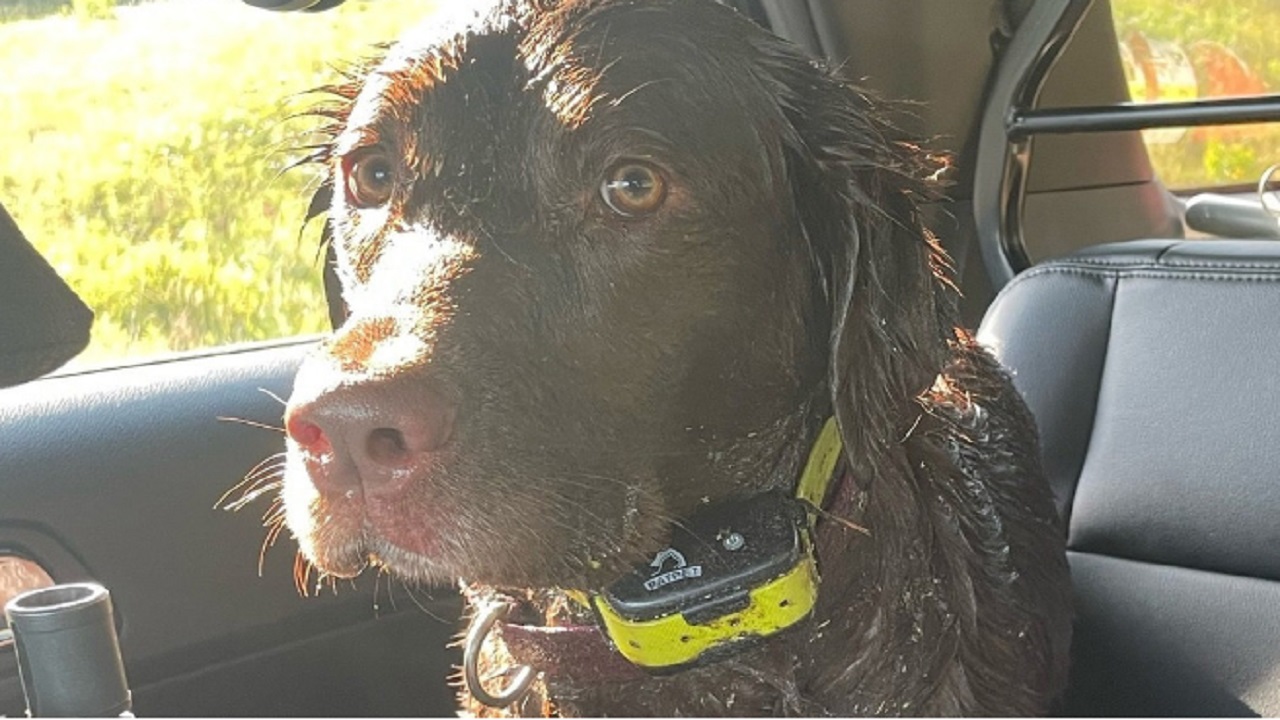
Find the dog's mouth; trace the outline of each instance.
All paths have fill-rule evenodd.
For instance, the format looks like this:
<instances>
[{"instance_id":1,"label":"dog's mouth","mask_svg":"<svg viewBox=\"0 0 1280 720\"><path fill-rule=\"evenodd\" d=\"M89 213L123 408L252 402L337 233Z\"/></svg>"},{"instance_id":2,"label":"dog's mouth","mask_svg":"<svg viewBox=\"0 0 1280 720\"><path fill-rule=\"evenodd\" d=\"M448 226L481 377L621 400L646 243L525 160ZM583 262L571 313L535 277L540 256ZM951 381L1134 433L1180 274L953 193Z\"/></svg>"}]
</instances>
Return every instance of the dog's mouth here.
<instances>
[{"instance_id":1,"label":"dog's mouth","mask_svg":"<svg viewBox=\"0 0 1280 720\"><path fill-rule=\"evenodd\" d=\"M652 552L668 531L663 504L656 492L641 482L601 484L591 499L578 476L545 462L546 471L513 467L493 453L458 442L392 485L355 483L338 489L327 485L324 464L340 461L315 457L292 443L287 454L281 495L285 521L305 559L323 575L351 579L373 568L414 584L445 585L464 579L504 588L601 586Z\"/></svg>"},{"instance_id":2,"label":"dog's mouth","mask_svg":"<svg viewBox=\"0 0 1280 720\"><path fill-rule=\"evenodd\" d=\"M411 496L410 491L425 486L422 468L397 478L394 487L377 487L372 491L359 481L344 488L325 487L327 466L337 461L330 457L319 457L296 448L289 449L282 495L286 521L299 543L303 555L324 574L340 578L352 578L371 567L381 568L407 579L433 581L441 579L447 554L444 539L449 522L437 508L439 504Z\"/></svg>"}]
</instances>

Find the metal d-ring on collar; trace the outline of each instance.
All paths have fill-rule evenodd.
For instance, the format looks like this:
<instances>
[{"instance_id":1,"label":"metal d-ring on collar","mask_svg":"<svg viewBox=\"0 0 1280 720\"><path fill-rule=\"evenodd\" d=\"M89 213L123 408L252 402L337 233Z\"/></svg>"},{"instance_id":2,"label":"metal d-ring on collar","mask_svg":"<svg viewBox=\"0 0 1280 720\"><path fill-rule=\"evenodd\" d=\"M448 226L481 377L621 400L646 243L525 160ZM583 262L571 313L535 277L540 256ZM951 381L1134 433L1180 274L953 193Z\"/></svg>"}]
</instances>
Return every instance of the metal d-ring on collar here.
<instances>
[{"instance_id":1,"label":"metal d-ring on collar","mask_svg":"<svg viewBox=\"0 0 1280 720\"><path fill-rule=\"evenodd\" d=\"M464 646L463 669L464 677L469 693L480 703L495 708L505 708L521 700L530 690L536 671L528 665L520 665L504 670L502 674L515 670L515 677L507 686L495 694L485 689L479 676L478 661L484 641L492 631L495 625L509 614L511 607L508 603L494 602L485 605L480 611L468 631Z\"/></svg>"}]
</instances>

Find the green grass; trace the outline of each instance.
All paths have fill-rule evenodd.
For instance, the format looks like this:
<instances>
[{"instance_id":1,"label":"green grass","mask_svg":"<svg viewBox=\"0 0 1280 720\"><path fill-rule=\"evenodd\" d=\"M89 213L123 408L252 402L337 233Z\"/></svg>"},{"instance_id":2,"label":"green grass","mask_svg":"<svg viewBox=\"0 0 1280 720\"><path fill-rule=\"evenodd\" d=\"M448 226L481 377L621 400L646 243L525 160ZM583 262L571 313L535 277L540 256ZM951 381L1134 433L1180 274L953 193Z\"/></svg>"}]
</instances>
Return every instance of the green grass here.
<instances>
[{"instance_id":1,"label":"green grass","mask_svg":"<svg viewBox=\"0 0 1280 720\"><path fill-rule=\"evenodd\" d=\"M310 122L284 119L309 101L298 94L336 79L334 65L369 54L371 43L390 40L440 6L458 10L470 0L350 0L341 10L315 14L279 14L248 8L236 0L164 0L136 5L100 0L10 0L0 5L0 135L7 140L0 158L0 197L32 240L97 313L92 343L80 363L321 331L326 324L316 252L317 226L298 234L315 175L307 170L280 174ZM1272 51L1280 29L1280 0L1113 0L1120 33L1138 27L1154 39L1186 43L1209 38L1232 48L1273 87L1280 85L1280 55ZM1188 133L1183 141L1151 148L1158 173L1172 187L1250 181L1280 155L1280 132L1269 128L1248 139Z\"/></svg>"},{"instance_id":2,"label":"green grass","mask_svg":"<svg viewBox=\"0 0 1280 720\"><path fill-rule=\"evenodd\" d=\"M9 141L0 157L0 198L32 241L97 313L91 345L80 362L317 332L327 325L316 250L318 226L298 233L315 176L311 169L281 173L302 136L316 121L285 118L313 101L298 94L336 79L333 66L368 55L374 42L390 40L434 9L431 0L356 0L338 11L315 14L277 14L249 8L231 0L161 0L152 4L115 8L105 20L67 13L0 24L0 134Z\"/></svg>"}]
</instances>

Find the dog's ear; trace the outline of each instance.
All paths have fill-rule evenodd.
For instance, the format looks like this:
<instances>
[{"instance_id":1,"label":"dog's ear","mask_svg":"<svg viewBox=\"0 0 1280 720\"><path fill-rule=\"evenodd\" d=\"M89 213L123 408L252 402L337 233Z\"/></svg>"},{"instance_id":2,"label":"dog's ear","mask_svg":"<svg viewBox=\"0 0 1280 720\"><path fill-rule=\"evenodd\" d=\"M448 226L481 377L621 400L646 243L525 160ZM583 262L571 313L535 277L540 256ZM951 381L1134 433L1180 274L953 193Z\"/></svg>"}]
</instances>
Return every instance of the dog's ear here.
<instances>
[{"instance_id":1,"label":"dog's ear","mask_svg":"<svg viewBox=\"0 0 1280 720\"><path fill-rule=\"evenodd\" d=\"M343 324L349 315L349 311L342 297L342 289L336 266L336 253L333 243L333 228L332 219L326 215L323 222L317 256L318 260L322 255L323 271L323 284L331 327L334 331ZM332 202L333 192L332 181L327 180L318 187L311 200L303 222L303 228L316 217L326 214Z\"/></svg>"},{"instance_id":2,"label":"dog's ear","mask_svg":"<svg viewBox=\"0 0 1280 720\"><path fill-rule=\"evenodd\" d=\"M871 463L909 433L921 410L916 399L931 386L949 358L953 339L954 292L948 259L921 222L916 203L933 195L929 183L935 161L899 134L884 115L879 102L839 78L835 73L782 45L768 49L770 81L779 100L784 129L784 160L798 218L822 286L824 311L830 311L829 377L832 403L850 460L856 464Z\"/></svg>"}]
</instances>

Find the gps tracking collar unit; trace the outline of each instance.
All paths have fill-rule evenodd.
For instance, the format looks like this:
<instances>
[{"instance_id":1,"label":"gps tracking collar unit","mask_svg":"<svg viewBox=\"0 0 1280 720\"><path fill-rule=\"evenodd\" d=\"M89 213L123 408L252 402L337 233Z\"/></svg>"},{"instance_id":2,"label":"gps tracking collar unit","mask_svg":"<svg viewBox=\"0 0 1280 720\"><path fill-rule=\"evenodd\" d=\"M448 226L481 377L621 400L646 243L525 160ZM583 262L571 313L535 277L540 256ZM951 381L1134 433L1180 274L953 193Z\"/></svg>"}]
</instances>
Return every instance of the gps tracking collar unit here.
<instances>
[{"instance_id":1,"label":"gps tracking collar unit","mask_svg":"<svg viewBox=\"0 0 1280 720\"><path fill-rule=\"evenodd\" d=\"M816 600L818 581L804 510L796 500L780 496L763 495L744 502L719 504L687 520L675 533L671 546L660 553L649 567L630 574L592 597L592 604L617 652L633 663L653 672L666 672L719 657L749 641L774 635L807 617Z\"/></svg>"},{"instance_id":2,"label":"gps tracking collar unit","mask_svg":"<svg viewBox=\"0 0 1280 720\"><path fill-rule=\"evenodd\" d=\"M813 447L793 498L777 493L707 506L674 528L671 546L590 599L615 650L632 662L652 672L664 672L715 659L748 643L777 634L806 618L816 602L819 580L811 535L811 510L820 506L840 454L841 444L834 420L827 421Z\"/></svg>"},{"instance_id":3,"label":"gps tracking collar unit","mask_svg":"<svg viewBox=\"0 0 1280 720\"><path fill-rule=\"evenodd\" d=\"M815 515L826 494L841 455L842 443L833 417L824 424L812 448L793 497L780 493L767 493L746 499L708 505L674 527L671 545L602 591L569 595L592 608L601 626L584 637L598 639L644 674L664 674L716 660L790 628L809 616L817 600L819 577L812 538ZM502 604L481 610L469 631L464 650L464 677L473 696L483 703L503 708L520 699L531 685L535 672L550 668L521 667L506 689L493 695L482 686L477 668L479 651L488 633L503 619L508 608ZM508 640L538 644L539 632L553 649L542 648L533 653L542 658L564 655L572 630L507 625L503 631ZM599 655L595 648L587 648L582 655Z\"/></svg>"}]
</instances>

